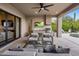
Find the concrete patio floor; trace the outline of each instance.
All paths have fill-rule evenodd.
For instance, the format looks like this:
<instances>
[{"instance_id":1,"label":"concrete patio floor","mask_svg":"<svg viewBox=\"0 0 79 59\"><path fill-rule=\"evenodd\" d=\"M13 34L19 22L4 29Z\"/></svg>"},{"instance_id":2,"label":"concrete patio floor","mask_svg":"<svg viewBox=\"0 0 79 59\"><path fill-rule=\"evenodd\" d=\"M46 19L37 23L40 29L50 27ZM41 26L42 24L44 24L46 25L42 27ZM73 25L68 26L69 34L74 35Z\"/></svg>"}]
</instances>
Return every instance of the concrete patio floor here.
<instances>
[{"instance_id":1,"label":"concrete patio floor","mask_svg":"<svg viewBox=\"0 0 79 59\"><path fill-rule=\"evenodd\" d=\"M79 56L79 38L69 36L68 32L67 34L62 34L62 38L56 38L55 36L54 41L54 45L55 43L58 47L58 45L64 47L70 48L70 54L73 56Z\"/></svg>"}]
</instances>

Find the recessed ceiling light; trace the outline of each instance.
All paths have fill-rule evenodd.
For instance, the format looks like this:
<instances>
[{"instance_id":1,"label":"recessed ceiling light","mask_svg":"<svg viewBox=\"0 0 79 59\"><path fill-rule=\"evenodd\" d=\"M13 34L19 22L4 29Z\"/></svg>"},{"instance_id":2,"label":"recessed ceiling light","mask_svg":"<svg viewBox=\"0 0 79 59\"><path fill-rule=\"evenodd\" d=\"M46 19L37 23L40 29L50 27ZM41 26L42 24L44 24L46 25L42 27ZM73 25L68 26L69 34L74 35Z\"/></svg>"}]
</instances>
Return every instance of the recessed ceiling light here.
<instances>
[{"instance_id":1,"label":"recessed ceiling light","mask_svg":"<svg viewBox=\"0 0 79 59\"><path fill-rule=\"evenodd\" d=\"M38 14L38 12L35 12L35 14Z\"/></svg>"},{"instance_id":2,"label":"recessed ceiling light","mask_svg":"<svg viewBox=\"0 0 79 59\"><path fill-rule=\"evenodd\" d=\"M41 10L44 10L44 8L41 8Z\"/></svg>"},{"instance_id":3,"label":"recessed ceiling light","mask_svg":"<svg viewBox=\"0 0 79 59\"><path fill-rule=\"evenodd\" d=\"M56 10L56 15L58 13Z\"/></svg>"}]
</instances>

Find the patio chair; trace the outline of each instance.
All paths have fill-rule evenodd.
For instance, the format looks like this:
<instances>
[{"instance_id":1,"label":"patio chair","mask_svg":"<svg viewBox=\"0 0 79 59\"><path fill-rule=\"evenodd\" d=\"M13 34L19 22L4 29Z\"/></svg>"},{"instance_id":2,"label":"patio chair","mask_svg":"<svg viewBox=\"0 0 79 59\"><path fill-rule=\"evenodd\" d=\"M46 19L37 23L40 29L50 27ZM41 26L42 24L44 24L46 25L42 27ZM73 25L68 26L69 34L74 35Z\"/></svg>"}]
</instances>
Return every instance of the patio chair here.
<instances>
[{"instance_id":1,"label":"patio chair","mask_svg":"<svg viewBox=\"0 0 79 59\"><path fill-rule=\"evenodd\" d=\"M52 37L51 33L43 33L43 44L46 45L52 45L53 43L53 35Z\"/></svg>"},{"instance_id":2,"label":"patio chair","mask_svg":"<svg viewBox=\"0 0 79 59\"><path fill-rule=\"evenodd\" d=\"M38 33L31 33L31 35L29 37L29 44L33 44L34 46L35 48L37 43L38 43L38 39L39 37Z\"/></svg>"}]
</instances>

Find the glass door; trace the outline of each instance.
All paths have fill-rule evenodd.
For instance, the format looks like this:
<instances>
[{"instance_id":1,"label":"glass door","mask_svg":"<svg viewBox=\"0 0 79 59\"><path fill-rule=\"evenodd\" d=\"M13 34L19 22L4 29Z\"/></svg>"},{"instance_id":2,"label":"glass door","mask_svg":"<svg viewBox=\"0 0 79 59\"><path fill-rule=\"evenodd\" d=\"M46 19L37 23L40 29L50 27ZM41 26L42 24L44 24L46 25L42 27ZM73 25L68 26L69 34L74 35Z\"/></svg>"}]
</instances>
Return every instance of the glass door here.
<instances>
[{"instance_id":1,"label":"glass door","mask_svg":"<svg viewBox=\"0 0 79 59\"><path fill-rule=\"evenodd\" d=\"M6 24L7 22L6 26L7 24L7 42L9 42L15 39L14 36L15 35L14 31L15 33L14 28L14 16L10 14L7 14L7 19Z\"/></svg>"},{"instance_id":2,"label":"glass door","mask_svg":"<svg viewBox=\"0 0 79 59\"><path fill-rule=\"evenodd\" d=\"M0 12L0 47L1 45L7 43L5 42L6 40L6 33L5 28L3 22L4 20L5 22L6 16L5 11L4 13L1 9Z\"/></svg>"},{"instance_id":3,"label":"glass door","mask_svg":"<svg viewBox=\"0 0 79 59\"><path fill-rule=\"evenodd\" d=\"M20 31L21 27L20 29L21 25L20 27L21 24L20 19L19 17L16 17L16 32L15 30L16 34L16 38L19 38L21 34L21 29Z\"/></svg>"},{"instance_id":4,"label":"glass door","mask_svg":"<svg viewBox=\"0 0 79 59\"><path fill-rule=\"evenodd\" d=\"M21 35L21 18L20 18L9 13L5 11L0 9L0 47L1 47L16 39L17 37L18 39Z\"/></svg>"}]
</instances>

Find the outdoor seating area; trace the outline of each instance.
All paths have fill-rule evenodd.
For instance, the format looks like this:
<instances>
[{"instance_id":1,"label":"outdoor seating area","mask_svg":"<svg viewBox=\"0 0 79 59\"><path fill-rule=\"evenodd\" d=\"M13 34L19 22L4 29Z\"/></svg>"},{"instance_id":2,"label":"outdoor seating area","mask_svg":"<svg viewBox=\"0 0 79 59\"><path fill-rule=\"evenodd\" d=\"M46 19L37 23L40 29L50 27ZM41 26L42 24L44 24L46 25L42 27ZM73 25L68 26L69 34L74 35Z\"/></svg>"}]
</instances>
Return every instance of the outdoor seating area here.
<instances>
[{"instance_id":1,"label":"outdoor seating area","mask_svg":"<svg viewBox=\"0 0 79 59\"><path fill-rule=\"evenodd\" d=\"M5 56L48 56L46 55L51 56L69 56L69 54L67 53L57 53L59 54L55 53L47 53L39 52L38 49L34 49L28 48L30 49L24 48L23 47L23 51L10 51L8 50L1 54L0 55Z\"/></svg>"},{"instance_id":2,"label":"outdoor seating area","mask_svg":"<svg viewBox=\"0 0 79 59\"><path fill-rule=\"evenodd\" d=\"M24 40L26 40L25 44L24 44L24 47L20 46L20 44L17 44L18 46L16 46L12 48L9 47L7 50L4 51L3 53L0 54L1 56L70 56L71 54L70 54L70 48L66 48L61 46L56 47L58 46L53 43L53 40L55 40L53 39L53 36L51 36L50 34L47 33L47 34L45 33L39 37L39 35L37 33L33 33L30 35L24 38ZM22 37L20 40L23 39ZM45 37L44 35L46 35ZM49 37L51 37L49 38ZM43 39L45 39L43 40ZM46 38L46 39L45 38ZM28 42L28 43L27 42ZM26 43L27 43L27 44Z\"/></svg>"}]
</instances>

